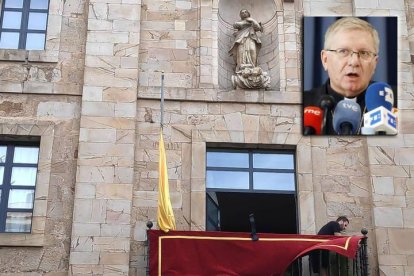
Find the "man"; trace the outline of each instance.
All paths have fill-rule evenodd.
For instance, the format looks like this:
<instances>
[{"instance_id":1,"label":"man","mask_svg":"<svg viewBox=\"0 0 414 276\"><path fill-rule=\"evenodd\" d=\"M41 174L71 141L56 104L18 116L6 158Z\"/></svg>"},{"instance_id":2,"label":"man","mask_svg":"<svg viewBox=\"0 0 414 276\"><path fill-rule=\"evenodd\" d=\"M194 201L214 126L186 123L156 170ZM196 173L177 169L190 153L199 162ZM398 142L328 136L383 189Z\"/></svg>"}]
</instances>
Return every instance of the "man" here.
<instances>
[{"instance_id":1,"label":"man","mask_svg":"<svg viewBox=\"0 0 414 276\"><path fill-rule=\"evenodd\" d=\"M326 224L319 230L317 234L320 235L333 235L340 236L342 231L346 230L347 226L349 225L349 221L347 217L345 216L340 216L335 220L337 221L331 221Z\"/></svg>"},{"instance_id":2,"label":"man","mask_svg":"<svg viewBox=\"0 0 414 276\"><path fill-rule=\"evenodd\" d=\"M326 224L318 231L317 235L334 235L338 236L342 234L340 233L345 230L349 224L349 219L345 216L339 216L335 221L331 221ZM320 275L323 276L327 275L327 268L329 264L329 251L322 250L318 251L311 252L310 259L314 273L318 273L321 266ZM322 255L321 260L319 259Z\"/></svg>"},{"instance_id":3,"label":"man","mask_svg":"<svg viewBox=\"0 0 414 276\"><path fill-rule=\"evenodd\" d=\"M367 21L354 17L344 17L334 22L328 29L325 35L324 48L321 52L321 59L324 70L327 71L329 78L321 87L314 88L309 91L305 91L303 99L304 103L304 107L311 106L315 106L319 107L321 99L324 95L331 95L335 103L339 102L345 98L351 99L360 105L362 114L365 112L365 92L370 83L378 62L379 40L378 32ZM325 134L336 134L333 128L332 119L333 108L327 117Z\"/></svg>"}]
</instances>

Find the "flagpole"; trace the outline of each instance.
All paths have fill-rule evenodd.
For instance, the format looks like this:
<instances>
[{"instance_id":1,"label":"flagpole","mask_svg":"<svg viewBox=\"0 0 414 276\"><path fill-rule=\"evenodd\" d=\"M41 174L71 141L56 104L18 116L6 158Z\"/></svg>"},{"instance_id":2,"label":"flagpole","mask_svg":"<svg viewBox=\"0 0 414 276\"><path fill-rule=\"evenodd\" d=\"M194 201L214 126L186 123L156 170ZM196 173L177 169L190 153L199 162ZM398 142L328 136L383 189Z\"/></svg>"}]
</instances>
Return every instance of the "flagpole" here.
<instances>
[{"instance_id":1,"label":"flagpole","mask_svg":"<svg viewBox=\"0 0 414 276\"><path fill-rule=\"evenodd\" d=\"M160 117L161 115L160 121L161 129L163 129L163 125L164 107L164 71L161 71L161 90L160 88L161 96L161 101L160 105L161 111Z\"/></svg>"},{"instance_id":2,"label":"flagpole","mask_svg":"<svg viewBox=\"0 0 414 276\"><path fill-rule=\"evenodd\" d=\"M165 232L176 229L175 219L173 211L169 192L168 175L168 169L166 160L166 156L163 137L163 128L164 120L163 122L164 108L164 93L163 89L164 83L164 71L162 71L161 78L161 105L160 103L161 115L160 122L161 128L160 132L159 153L159 177L158 190L159 188L158 197L158 206L157 217L158 227Z\"/></svg>"}]
</instances>

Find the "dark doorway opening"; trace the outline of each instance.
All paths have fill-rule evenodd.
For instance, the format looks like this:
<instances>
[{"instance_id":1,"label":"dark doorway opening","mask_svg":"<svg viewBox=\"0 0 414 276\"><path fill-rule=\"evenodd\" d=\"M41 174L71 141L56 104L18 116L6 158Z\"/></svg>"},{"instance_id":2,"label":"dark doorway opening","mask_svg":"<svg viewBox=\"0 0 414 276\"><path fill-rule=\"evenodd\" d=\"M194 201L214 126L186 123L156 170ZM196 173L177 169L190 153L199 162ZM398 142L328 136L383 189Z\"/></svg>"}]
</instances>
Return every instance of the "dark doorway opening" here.
<instances>
[{"instance_id":1,"label":"dark doorway opening","mask_svg":"<svg viewBox=\"0 0 414 276\"><path fill-rule=\"evenodd\" d=\"M254 214L257 233L269 233L292 234L298 233L296 195L291 193L278 194L274 193L260 193L208 191L207 196L207 231L251 232L251 228L249 220L249 215Z\"/></svg>"}]
</instances>

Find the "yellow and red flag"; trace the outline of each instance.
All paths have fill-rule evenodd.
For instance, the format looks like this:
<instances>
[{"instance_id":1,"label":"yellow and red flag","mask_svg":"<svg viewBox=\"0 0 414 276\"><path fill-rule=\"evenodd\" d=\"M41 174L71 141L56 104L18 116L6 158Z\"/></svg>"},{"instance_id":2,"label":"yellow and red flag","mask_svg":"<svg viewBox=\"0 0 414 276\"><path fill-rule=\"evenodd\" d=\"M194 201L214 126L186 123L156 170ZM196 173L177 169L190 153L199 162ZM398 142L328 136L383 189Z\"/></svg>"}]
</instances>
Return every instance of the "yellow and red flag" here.
<instances>
[{"instance_id":1,"label":"yellow and red flag","mask_svg":"<svg viewBox=\"0 0 414 276\"><path fill-rule=\"evenodd\" d=\"M162 128L160 133L159 152L159 182L158 189L158 211L157 215L158 219L158 227L165 232L176 229L175 219L171 203L169 191L169 187L167 167L165 148L164 145Z\"/></svg>"}]
</instances>

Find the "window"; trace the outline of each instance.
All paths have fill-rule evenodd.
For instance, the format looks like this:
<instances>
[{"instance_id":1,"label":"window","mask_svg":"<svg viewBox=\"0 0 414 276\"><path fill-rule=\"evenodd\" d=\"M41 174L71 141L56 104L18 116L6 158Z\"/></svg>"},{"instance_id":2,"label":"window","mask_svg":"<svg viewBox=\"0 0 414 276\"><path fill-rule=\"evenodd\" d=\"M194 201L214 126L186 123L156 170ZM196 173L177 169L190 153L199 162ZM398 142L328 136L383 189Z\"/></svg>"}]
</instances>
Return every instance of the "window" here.
<instances>
[{"instance_id":1,"label":"window","mask_svg":"<svg viewBox=\"0 0 414 276\"><path fill-rule=\"evenodd\" d=\"M45 50L45 46L49 0L4 0L2 4L0 32L0 48L7 49Z\"/></svg>"},{"instance_id":2,"label":"window","mask_svg":"<svg viewBox=\"0 0 414 276\"><path fill-rule=\"evenodd\" d=\"M30 233L31 229L33 210L34 197L36 184L37 170L39 154L39 144L27 143L9 143L1 142L0 145L0 232L21 233Z\"/></svg>"},{"instance_id":3,"label":"window","mask_svg":"<svg viewBox=\"0 0 414 276\"><path fill-rule=\"evenodd\" d=\"M249 214L254 214L257 231L265 233L298 233L297 212L295 166L295 156L293 151L274 151L207 149L206 186L206 230L215 231L250 232Z\"/></svg>"}]
</instances>

